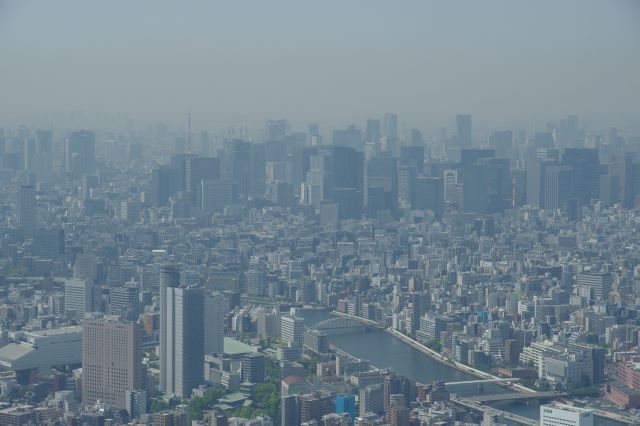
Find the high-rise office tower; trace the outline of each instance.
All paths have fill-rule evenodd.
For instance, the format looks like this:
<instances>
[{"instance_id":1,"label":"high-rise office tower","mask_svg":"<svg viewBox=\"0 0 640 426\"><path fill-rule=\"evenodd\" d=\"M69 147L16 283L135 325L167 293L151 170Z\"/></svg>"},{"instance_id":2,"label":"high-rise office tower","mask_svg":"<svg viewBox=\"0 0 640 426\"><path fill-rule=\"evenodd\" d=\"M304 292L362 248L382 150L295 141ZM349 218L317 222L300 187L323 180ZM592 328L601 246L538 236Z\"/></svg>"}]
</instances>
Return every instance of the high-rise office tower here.
<instances>
[{"instance_id":1,"label":"high-rise office tower","mask_svg":"<svg viewBox=\"0 0 640 426\"><path fill-rule=\"evenodd\" d=\"M65 280L64 288L65 296L65 315L74 317L81 320L84 319L86 314L94 311L97 304L95 302L99 295L90 280L84 279L71 278Z\"/></svg>"},{"instance_id":2,"label":"high-rise office tower","mask_svg":"<svg viewBox=\"0 0 640 426\"><path fill-rule=\"evenodd\" d=\"M600 186L600 170L599 153L598 149L576 148L566 148L562 156L562 165L569 166L572 168L571 179L571 198L575 198L581 205L588 205L592 199L598 199Z\"/></svg>"},{"instance_id":3,"label":"high-rise office tower","mask_svg":"<svg viewBox=\"0 0 640 426\"><path fill-rule=\"evenodd\" d=\"M529 143L536 149L550 148L554 147L554 143L553 134L550 132L535 132L533 138Z\"/></svg>"},{"instance_id":4,"label":"high-rise office tower","mask_svg":"<svg viewBox=\"0 0 640 426\"><path fill-rule=\"evenodd\" d=\"M398 188L397 159L390 157L383 157L381 158L375 158L367 161L365 179L366 196L365 203L369 215L373 217L381 210L389 210L393 216L398 212Z\"/></svg>"},{"instance_id":5,"label":"high-rise office tower","mask_svg":"<svg viewBox=\"0 0 640 426\"><path fill-rule=\"evenodd\" d=\"M544 208L547 210L554 210L565 207L571 196L572 172L571 167L552 164L546 166L544 172L544 179L543 194Z\"/></svg>"},{"instance_id":6,"label":"high-rise office tower","mask_svg":"<svg viewBox=\"0 0 640 426\"><path fill-rule=\"evenodd\" d=\"M411 204L414 209L429 210L433 211L437 219L441 219L444 212L444 178L420 177L414 180L412 187L412 191Z\"/></svg>"},{"instance_id":7,"label":"high-rise office tower","mask_svg":"<svg viewBox=\"0 0 640 426\"><path fill-rule=\"evenodd\" d=\"M60 257L65 251L65 236L64 229L57 227L53 228L43 229L38 229L34 235L33 252L34 255L46 258L55 259Z\"/></svg>"},{"instance_id":8,"label":"high-rise office tower","mask_svg":"<svg viewBox=\"0 0 640 426\"><path fill-rule=\"evenodd\" d=\"M281 317L281 337L283 341L288 344L291 343L300 346L303 344L304 322L303 318L290 315L286 315Z\"/></svg>"},{"instance_id":9,"label":"high-rise office tower","mask_svg":"<svg viewBox=\"0 0 640 426\"><path fill-rule=\"evenodd\" d=\"M381 135L381 124L379 119L367 119L366 128L365 138L365 142L378 142Z\"/></svg>"},{"instance_id":10,"label":"high-rise office tower","mask_svg":"<svg viewBox=\"0 0 640 426\"><path fill-rule=\"evenodd\" d=\"M354 124L350 124L345 130L339 129L334 130L332 136L332 142L334 146L350 147L356 149L360 149L362 145L362 134L361 130L357 129Z\"/></svg>"},{"instance_id":11,"label":"high-rise office tower","mask_svg":"<svg viewBox=\"0 0 640 426\"><path fill-rule=\"evenodd\" d=\"M134 283L128 283L123 286L111 288L110 293L110 307L112 315L118 315L133 319L137 318L141 311L139 291L139 287Z\"/></svg>"},{"instance_id":12,"label":"high-rise office tower","mask_svg":"<svg viewBox=\"0 0 640 426\"><path fill-rule=\"evenodd\" d=\"M287 133L288 126L288 122L283 119L279 120L268 120L265 124L265 141L280 141L284 140Z\"/></svg>"},{"instance_id":13,"label":"high-rise office tower","mask_svg":"<svg viewBox=\"0 0 640 426\"><path fill-rule=\"evenodd\" d=\"M175 192L178 175L176 170L167 166L161 166L158 168L153 168L152 173L151 186L150 190L151 194L151 204L155 207L161 207L166 205L169 201L170 196Z\"/></svg>"},{"instance_id":14,"label":"high-rise office tower","mask_svg":"<svg viewBox=\"0 0 640 426\"><path fill-rule=\"evenodd\" d=\"M605 272L584 272L577 274L576 279L575 286L590 288L593 299L597 299L607 301L612 287L612 280L611 273Z\"/></svg>"},{"instance_id":15,"label":"high-rise office tower","mask_svg":"<svg viewBox=\"0 0 640 426\"><path fill-rule=\"evenodd\" d=\"M36 214L35 187L31 185L23 185L20 187L19 198L19 223L21 228L26 235L33 235L37 227Z\"/></svg>"},{"instance_id":16,"label":"high-rise office tower","mask_svg":"<svg viewBox=\"0 0 640 426\"><path fill-rule=\"evenodd\" d=\"M184 398L190 396L192 389L203 382L204 343L204 289L194 287L178 287L179 281L179 273L176 267L171 265L162 266L160 273L161 309L161 331L160 340L161 378L160 382L162 391L167 394L174 394Z\"/></svg>"},{"instance_id":17,"label":"high-rise office tower","mask_svg":"<svg viewBox=\"0 0 640 426\"><path fill-rule=\"evenodd\" d=\"M209 134L208 132L203 130L201 133L200 142L200 147L199 152L202 157L209 157L211 150L211 146Z\"/></svg>"},{"instance_id":18,"label":"high-rise office tower","mask_svg":"<svg viewBox=\"0 0 640 426\"><path fill-rule=\"evenodd\" d=\"M208 157L191 157L186 159L186 189L191 191L193 205L200 211L202 210L202 195L201 186L203 180L219 180L221 175L220 166L220 162L218 158Z\"/></svg>"},{"instance_id":19,"label":"high-rise office tower","mask_svg":"<svg viewBox=\"0 0 640 426\"><path fill-rule=\"evenodd\" d=\"M409 145L414 146L422 146L425 144L425 140L422 133L419 129L410 129L409 138Z\"/></svg>"},{"instance_id":20,"label":"high-rise office tower","mask_svg":"<svg viewBox=\"0 0 640 426\"><path fill-rule=\"evenodd\" d=\"M97 275L97 263L95 255L92 253L78 253L76 256L74 265L73 270L73 277L87 280L91 283L95 282Z\"/></svg>"},{"instance_id":21,"label":"high-rise office tower","mask_svg":"<svg viewBox=\"0 0 640 426\"><path fill-rule=\"evenodd\" d=\"M267 271L266 264L263 259L256 257L252 257L249 262L249 266L246 274L247 290L250 295L255 296L261 296L267 293L266 281Z\"/></svg>"},{"instance_id":22,"label":"high-rise office tower","mask_svg":"<svg viewBox=\"0 0 640 426\"><path fill-rule=\"evenodd\" d=\"M310 162L309 169L306 174L306 182L310 187L318 188L319 194L319 201L331 199L333 195L334 183L334 157L329 153L323 150L317 154L310 157Z\"/></svg>"},{"instance_id":23,"label":"high-rise office tower","mask_svg":"<svg viewBox=\"0 0 640 426\"><path fill-rule=\"evenodd\" d=\"M169 346L169 341L168 337L173 331L173 327L172 323L173 319L172 312L169 312L170 302L168 295L168 290L179 287L180 285L180 273L177 265L166 264L161 266L159 273L160 301L160 387L163 391L168 388L169 384L168 375L168 366L167 362L169 357L168 351L174 348Z\"/></svg>"},{"instance_id":24,"label":"high-rise office tower","mask_svg":"<svg viewBox=\"0 0 640 426\"><path fill-rule=\"evenodd\" d=\"M472 129L471 116L468 114L461 114L456 116L456 140L458 147L464 148L468 148L472 146Z\"/></svg>"},{"instance_id":25,"label":"high-rise office tower","mask_svg":"<svg viewBox=\"0 0 640 426\"><path fill-rule=\"evenodd\" d=\"M35 157L36 151L36 143L35 139L31 138L26 138L22 140L21 152L23 163L23 169L29 171L33 171L34 169L33 161Z\"/></svg>"},{"instance_id":26,"label":"high-rise office tower","mask_svg":"<svg viewBox=\"0 0 640 426\"><path fill-rule=\"evenodd\" d=\"M319 126L317 123L310 123L308 126L307 133L308 131L308 136L313 138L314 137L320 137Z\"/></svg>"},{"instance_id":27,"label":"high-rise office tower","mask_svg":"<svg viewBox=\"0 0 640 426\"><path fill-rule=\"evenodd\" d=\"M617 177L618 189L619 197L624 207L628 208L632 208L634 204L634 199L635 193L633 171L633 155L628 153L614 156L609 160L608 167L608 173L613 176Z\"/></svg>"},{"instance_id":28,"label":"high-rise office tower","mask_svg":"<svg viewBox=\"0 0 640 426\"><path fill-rule=\"evenodd\" d=\"M478 163L481 159L494 158L495 156L495 151L492 149L468 148L461 148L460 153L460 161L463 165L474 164Z\"/></svg>"},{"instance_id":29,"label":"high-rise office tower","mask_svg":"<svg viewBox=\"0 0 640 426\"><path fill-rule=\"evenodd\" d=\"M47 181L51 179L53 171L53 138L51 130L40 130L36 132L35 149L35 156L31 159L32 169L40 181Z\"/></svg>"},{"instance_id":30,"label":"high-rise office tower","mask_svg":"<svg viewBox=\"0 0 640 426\"><path fill-rule=\"evenodd\" d=\"M425 149L423 145L413 145L409 146L405 146L401 147L401 154L400 158L401 164L415 167L417 173L421 175L424 171Z\"/></svg>"},{"instance_id":31,"label":"high-rise office tower","mask_svg":"<svg viewBox=\"0 0 640 426\"><path fill-rule=\"evenodd\" d=\"M218 213L223 212L225 207L233 203L233 186L230 181L213 179L203 179L201 182L201 211L204 213Z\"/></svg>"},{"instance_id":32,"label":"high-rise office tower","mask_svg":"<svg viewBox=\"0 0 640 426\"><path fill-rule=\"evenodd\" d=\"M543 161L539 159L534 159L527 170L527 188L526 195L528 204L542 209L553 210L560 208L566 208L572 194L572 178L574 174L574 170L568 166L563 166L551 161Z\"/></svg>"},{"instance_id":33,"label":"high-rise office tower","mask_svg":"<svg viewBox=\"0 0 640 426\"><path fill-rule=\"evenodd\" d=\"M205 295L204 307L205 311L204 316L204 342L205 354L220 353L224 352L224 322L226 306L227 304L222 294L217 292L207 292Z\"/></svg>"},{"instance_id":34,"label":"high-rise office tower","mask_svg":"<svg viewBox=\"0 0 640 426\"><path fill-rule=\"evenodd\" d=\"M83 403L93 406L98 400L119 409L128 409L127 392L143 389L142 350L142 330L139 323L120 320L112 318L101 319L88 319L83 322L83 355L82 372L83 380L82 385Z\"/></svg>"},{"instance_id":35,"label":"high-rise office tower","mask_svg":"<svg viewBox=\"0 0 640 426\"><path fill-rule=\"evenodd\" d=\"M496 131L492 132L489 138L489 147L494 149L495 153L498 158L508 158L511 153L512 148L513 144L513 133L510 129L505 131Z\"/></svg>"},{"instance_id":36,"label":"high-rise office tower","mask_svg":"<svg viewBox=\"0 0 640 426\"><path fill-rule=\"evenodd\" d=\"M508 205L512 195L512 189L509 165L509 160L505 159L486 158L482 158L473 164L465 164L462 169L463 179L463 183L462 187L463 191L462 198L463 212L490 213L501 213Z\"/></svg>"},{"instance_id":37,"label":"high-rise office tower","mask_svg":"<svg viewBox=\"0 0 640 426\"><path fill-rule=\"evenodd\" d=\"M234 199L241 197L247 197L253 194L258 194L263 195L266 175L266 154L264 144L257 144L238 140L234 140L227 143L226 148L223 177L233 183L234 189Z\"/></svg>"},{"instance_id":38,"label":"high-rise office tower","mask_svg":"<svg viewBox=\"0 0 640 426\"><path fill-rule=\"evenodd\" d=\"M398 119L397 114L393 113L385 113L383 120L383 133L386 138L397 139L398 137Z\"/></svg>"},{"instance_id":39,"label":"high-rise office tower","mask_svg":"<svg viewBox=\"0 0 640 426\"><path fill-rule=\"evenodd\" d=\"M92 131L82 130L71 133L65 142L65 171L74 175L79 176L85 173L93 173L95 170L95 135Z\"/></svg>"}]
</instances>

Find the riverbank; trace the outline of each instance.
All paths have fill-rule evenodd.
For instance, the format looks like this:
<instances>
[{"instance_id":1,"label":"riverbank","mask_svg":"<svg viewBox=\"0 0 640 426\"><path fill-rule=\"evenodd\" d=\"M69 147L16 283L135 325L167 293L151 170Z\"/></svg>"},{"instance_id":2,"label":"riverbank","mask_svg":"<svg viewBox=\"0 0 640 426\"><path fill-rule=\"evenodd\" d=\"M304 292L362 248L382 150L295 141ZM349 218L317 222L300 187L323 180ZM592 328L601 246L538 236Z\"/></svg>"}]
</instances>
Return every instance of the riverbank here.
<instances>
[{"instance_id":1,"label":"riverbank","mask_svg":"<svg viewBox=\"0 0 640 426\"><path fill-rule=\"evenodd\" d=\"M371 332L377 335L374 339L367 333L358 333L338 340L333 344L348 355L367 359L373 358L374 364L388 368L424 383L428 383L439 380L444 381L460 381L469 380L473 377L492 380L499 377L460 363L456 363L449 359L397 331L386 328L377 322L376 330ZM590 407L594 412L597 426L624 426L624 424L640 424L623 414ZM538 403L526 404L498 405L508 412L530 418L538 418ZM342 313L337 314L332 312L327 314L352 319L364 325L373 325L369 320ZM523 393L531 393L536 391L524 386L515 384L507 387L512 391ZM488 383L485 392L494 393L502 393L492 386L505 389L505 383ZM476 390L465 389L461 385L457 390L462 397L474 395ZM405 350L405 348L419 355L423 359L418 359ZM569 398L566 403L572 403ZM458 376L452 375L454 371Z\"/></svg>"},{"instance_id":2,"label":"riverbank","mask_svg":"<svg viewBox=\"0 0 640 426\"><path fill-rule=\"evenodd\" d=\"M463 372L482 379L490 380L501 379L500 377L485 372L456 361L447 359L446 357L398 331L392 328L386 328L378 323L370 320L340 312L332 311L331 315L352 319L366 325L374 325L380 328L385 332L411 346L433 359L441 363ZM522 393L538 393L535 390L514 382L509 387ZM506 386L504 384L496 383L502 386Z\"/></svg>"},{"instance_id":3,"label":"riverbank","mask_svg":"<svg viewBox=\"0 0 640 426\"><path fill-rule=\"evenodd\" d=\"M482 379L493 380L502 378L497 376L474 368L462 363L453 360L449 360L439 353L394 329L390 328L385 328L384 331L415 348L421 352L442 363L457 369L458 370L475 376ZM515 382L508 386L522 393L537 393L537 391Z\"/></svg>"}]
</instances>

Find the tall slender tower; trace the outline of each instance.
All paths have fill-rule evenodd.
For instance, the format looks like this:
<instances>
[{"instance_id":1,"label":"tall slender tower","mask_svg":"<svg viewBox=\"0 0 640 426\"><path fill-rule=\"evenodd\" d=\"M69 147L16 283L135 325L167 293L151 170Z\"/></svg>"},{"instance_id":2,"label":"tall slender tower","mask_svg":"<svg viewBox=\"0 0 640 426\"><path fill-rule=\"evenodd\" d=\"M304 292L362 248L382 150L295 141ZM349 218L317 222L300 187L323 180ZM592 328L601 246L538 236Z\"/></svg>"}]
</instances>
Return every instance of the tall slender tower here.
<instances>
[{"instance_id":1,"label":"tall slender tower","mask_svg":"<svg viewBox=\"0 0 640 426\"><path fill-rule=\"evenodd\" d=\"M188 286L179 286L179 273L176 267L172 265L162 266L160 273L161 311L160 317L161 325L160 345L161 389L165 394L172 394L182 397L189 397L193 388L202 383L203 379L204 345L204 289Z\"/></svg>"},{"instance_id":2,"label":"tall slender tower","mask_svg":"<svg viewBox=\"0 0 640 426\"><path fill-rule=\"evenodd\" d=\"M167 388L167 357L168 359L167 347L168 323L169 320L167 309L167 289L180 287L180 275L178 267L172 264L161 265L159 276L160 290L160 379L160 386L163 391Z\"/></svg>"}]
</instances>

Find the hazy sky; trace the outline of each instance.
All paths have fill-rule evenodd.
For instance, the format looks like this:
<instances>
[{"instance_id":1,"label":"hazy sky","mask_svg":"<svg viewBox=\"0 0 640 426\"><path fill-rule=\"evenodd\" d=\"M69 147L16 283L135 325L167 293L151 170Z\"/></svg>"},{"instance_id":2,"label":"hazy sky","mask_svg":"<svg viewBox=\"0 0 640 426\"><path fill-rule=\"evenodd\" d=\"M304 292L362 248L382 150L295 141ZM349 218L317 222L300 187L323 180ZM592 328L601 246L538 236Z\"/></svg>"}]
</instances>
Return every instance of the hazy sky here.
<instances>
[{"instance_id":1,"label":"hazy sky","mask_svg":"<svg viewBox=\"0 0 640 426\"><path fill-rule=\"evenodd\" d=\"M91 114L124 113L137 119L183 120L190 102L195 127L223 126L242 117L257 125L267 118L287 117L297 126L312 120L328 125L361 122L367 117L395 111L405 125L423 127L451 126L457 112L470 112L475 122L495 126L553 120L572 112L603 125L610 123L623 127L640 122L640 1L545 0L395 1L166 1L0 1L0 121L27 121L31 117L55 117L54 112L84 111Z\"/></svg>"}]
</instances>

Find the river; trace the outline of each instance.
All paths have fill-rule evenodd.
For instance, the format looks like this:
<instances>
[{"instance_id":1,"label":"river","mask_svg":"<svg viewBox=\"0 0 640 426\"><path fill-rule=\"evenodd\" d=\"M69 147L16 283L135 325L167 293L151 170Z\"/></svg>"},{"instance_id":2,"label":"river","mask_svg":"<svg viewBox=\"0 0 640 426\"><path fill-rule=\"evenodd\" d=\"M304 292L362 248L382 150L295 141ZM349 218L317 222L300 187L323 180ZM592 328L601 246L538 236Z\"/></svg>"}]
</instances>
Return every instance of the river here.
<instances>
[{"instance_id":1,"label":"river","mask_svg":"<svg viewBox=\"0 0 640 426\"><path fill-rule=\"evenodd\" d=\"M379 368L388 368L422 383L429 383L433 381L443 381L448 382L470 380L477 380L478 378L437 361L398 339L379 329L372 329L367 332L359 332L330 336L330 343L355 357L369 360L374 365ZM527 404L515 402L500 402L491 405L499 409L535 419L539 419L539 405L536 401ZM297 314L304 318L306 324L310 326L331 316L328 310L297 310ZM454 385L448 387L451 392L464 396L479 393L477 385ZM485 384L483 393L502 393L506 392L504 388L495 384ZM619 426L625 424L596 417L595 425L602 426Z\"/></svg>"}]
</instances>

